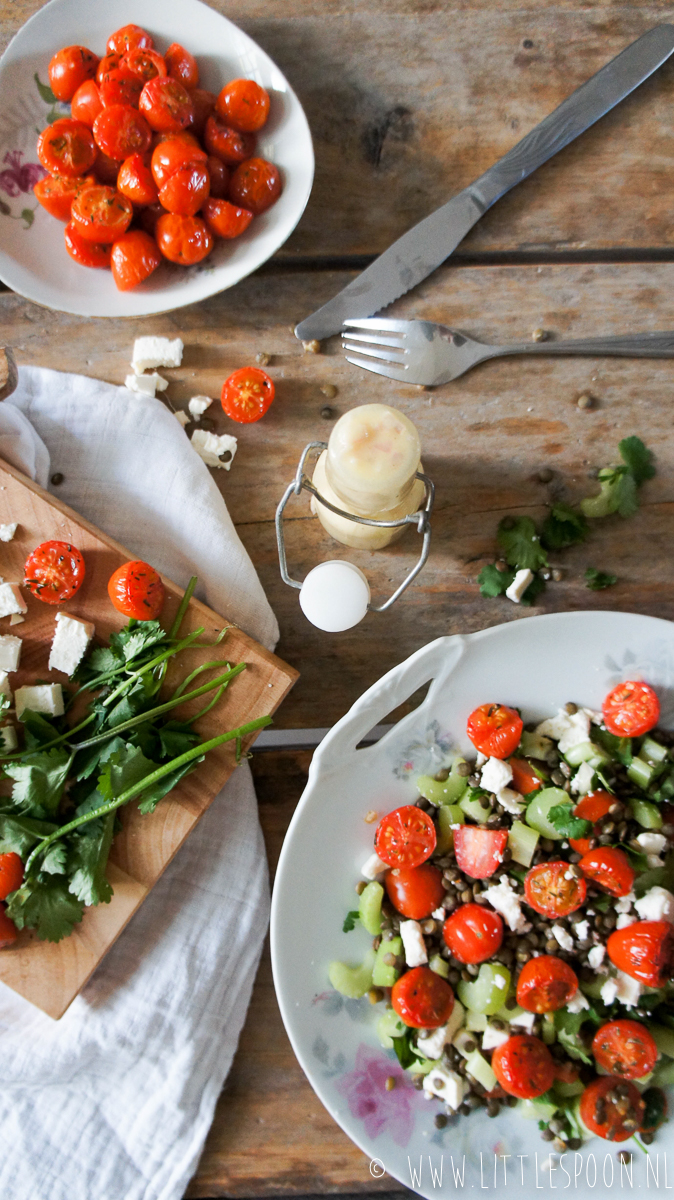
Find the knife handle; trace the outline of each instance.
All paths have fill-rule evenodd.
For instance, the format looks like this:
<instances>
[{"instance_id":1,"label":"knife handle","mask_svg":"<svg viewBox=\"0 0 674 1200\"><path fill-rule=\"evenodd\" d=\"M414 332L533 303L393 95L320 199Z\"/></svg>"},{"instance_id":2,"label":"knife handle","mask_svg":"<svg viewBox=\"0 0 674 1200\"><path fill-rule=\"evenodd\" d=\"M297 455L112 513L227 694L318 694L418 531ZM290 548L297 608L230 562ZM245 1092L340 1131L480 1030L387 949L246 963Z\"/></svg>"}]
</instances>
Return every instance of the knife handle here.
<instances>
[{"instance_id":1,"label":"knife handle","mask_svg":"<svg viewBox=\"0 0 674 1200\"><path fill-rule=\"evenodd\" d=\"M650 30L619 54L576 90L496 163L467 189L484 212L491 207L498 199L598 120L635 89L674 53L674 25L662 24Z\"/></svg>"}]
</instances>

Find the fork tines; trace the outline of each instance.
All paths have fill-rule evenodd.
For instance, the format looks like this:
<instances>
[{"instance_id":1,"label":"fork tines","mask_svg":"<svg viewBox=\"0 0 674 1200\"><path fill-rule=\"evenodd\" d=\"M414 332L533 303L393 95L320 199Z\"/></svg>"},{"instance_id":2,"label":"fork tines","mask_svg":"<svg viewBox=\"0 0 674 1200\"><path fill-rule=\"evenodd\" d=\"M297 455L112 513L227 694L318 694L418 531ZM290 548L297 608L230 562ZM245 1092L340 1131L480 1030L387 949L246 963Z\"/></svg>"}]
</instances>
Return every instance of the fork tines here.
<instances>
[{"instance_id":1,"label":"fork tines","mask_svg":"<svg viewBox=\"0 0 674 1200\"><path fill-rule=\"evenodd\" d=\"M404 345L406 322L391 319L373 318L371 319L347 319L342 323L350 328L343 334L342 347L347 353L347 361L353 364L387 377L404 381L407 368L405 361L406 352ZM365 331L361 333L351 332L351 328ZM350 357L350 353L365 357ZM380 336L383 334L392 334L398 336ZM380 351L373 347L384 347ZM378 362L367 361L372 359L379 360Z\"/></svg>"}]
</instances>

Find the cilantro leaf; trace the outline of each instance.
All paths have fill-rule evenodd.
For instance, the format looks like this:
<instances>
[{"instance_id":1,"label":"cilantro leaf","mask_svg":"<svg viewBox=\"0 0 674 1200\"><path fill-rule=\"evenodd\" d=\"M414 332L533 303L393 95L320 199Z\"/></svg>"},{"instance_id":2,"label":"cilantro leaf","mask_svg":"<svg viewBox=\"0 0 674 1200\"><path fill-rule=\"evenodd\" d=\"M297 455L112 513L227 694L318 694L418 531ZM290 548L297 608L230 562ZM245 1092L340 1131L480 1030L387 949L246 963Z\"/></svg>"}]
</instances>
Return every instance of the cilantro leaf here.
<instances>
[{"instance_id":1,"label":"cilantro leaf","mask_svg":"<svg viewBox=\"0 0 674 1200\"><path fill-rule=\"evenodd\" d=\"M350 910L347 914L343 923L342 930L344 933L349 932L354 930L356 921L359 919L359 910Z\"/></svg>"},{"instance_id":2,"label":"cilantro leaf","mask_svg":"<svg viewBox=\"0 0 674 1200\"><path fill-rule=\"evenodd\" d=\"M72 757L63 747L24 755L21 761L16 761L5 764L5 774L14 780L12 791L12 803L20 813L41 818L56 813L62 796Z\"/></svg>"},{"instance_id":3,"label":"cilantro leaf","mask_svg":"<svg viewBox=\"0 0 674 1200\"><path fill-rule=\"evenodd\" d=\"M153 704L153 699L147 695L143 681L139 680L112 708L106 710L108 726L113 727L127 721L140 714Z\"/></svg>"},{"instance_id":4,"label":"cilantro leaf","mask_svg":"<svg viewBox=\"0 0 674 1200\"><path fill-rule=\"evenodd\" d=\"M0 853L14 852L18 854L24 861L37 842L56 830L58 826L52 823L21 816L10 815L3 813L0 816Z\"/></svg>"},{"instance_id":5,"label":"cilantro leaf","mask_svg":"<svg viewBox=\"0 0 674 1200\"><path fill-rule=\"evenodd\" d=\"M637 496L637 486L634 478L630 472L626 472L617 475L614 484L616 500L615 511L624 518L634 515L638 510L639 504Z\"/></svg>"},{"instance_id":6,"label":"cilantro leaf","mask_svg":"<svg viewBox=\"0 0 674 1200\"><path fill-rule=\"evenodd\" d=\"M586 587L591 590L602 590L611 586L617 582L617 576L613 574L602 572L593 567L588 567L585 572Z\"/></svg>"},{"instance_id":7,"label":"cilantro leaf","mask_svg":"<svg viewBox=\"0 0 674 1200\"><path fill-rule=\"evenodd\" d=\"M152 813L161 799L171 791L184 776L192 771L199 763L204 761L204 755L183 765L161 778L142 792L139 805L139 812L144 815Z\"/></svg>"},{"instance_id":8,"label":"cilantro leaf","mask_svg":"<svg viewBox=\"0 0 674 1200\"><path fill-rule=\"evenodd\" d=\"M649 869L636 877L633 887L636 894L639 899L651 888L655 886L660 886L670 891L674 890L674 854L669 854L663 867Z\"/></svg>"},{"instance_id":9,"label":"cilantro leaf","mask_svg":"<svg viewBox=\"0 0 674 1200\"><path fill-rule=\"evenodd\" d=\"M66 873L66 847L60 840L52 844L42 858L40 864L40 870L47 874L58 875L62 875Z\"/></svg>"},{"instance_id":10,"label":"cilantro leaf","mask_svg":"<svg viewBox=\"0 0 674 1200\"><path fill-rule=\"evenodd\" d=\"M549 550L559 550L582 541L587 537L589 530L588 522L582 512L578 511L563 503L559 503L552 506L542 528L541 535L541 543Z\"/></svg>"},{"instance_id":11,"label":"cilantro leaf","mask_svg":"<svg viewBox=\"0 0 674 1200\"><path fill-rule=\"evenodd\" d=\"M607 895L603 895L601 896L592 898L592 907L596 910L602 913L607 913L611 905L611 898Z\"/></svg>"},{"instance_id":12,"label":"cilantro leaf","mask_svg":"<svg viewBox=\"0 0 674 1200\"><path fill-rule=\"evenodd\" d=\"M620 738L611 733L602 726L594 726L592 737L597 742L624 766L629 767L632 761L632 743L630 738Z\"/></svg>"},{"instance_id":13,"label":"cilantro leaf","mask_svg":"<svg viewBox=\"0 0 674 1200\"><path fill-rule=\"evenodd\" d=\"M409 1030L406 1033L398 1037L393 1037L392 1040L395 1053L402 1068L406 1069L417 1061L417 1057L413 1051L410 1040L411 1035Z\"/></svg>"},{"instance_id":14,"label":"cilantro leaf","mask_svg":"<svg viewBox=\"0 0 674 1200\"><path fill-rule=\"evenodd\" d=\"M641 486L645 481L653 477L656 472L653 462L653 452L646 447L641 439L636 436L632 436L622 440L619 444L619 451L637 486Z\"/></svg>"},{"instance_id":15,"label":"cilantro leaf","mask_svg":"<svg viewBox=\"0 0 674 1200\"><path fill-rule=\"evenodd\" d=\"M115 751L104 765L103 770L98 779L98 790L106 803L119 797L122 793L136 784L157 769L157 764L146 758L140 749L127 743L122 748Z\"/></svg>"},{"instance_id":16,"label":"cilantro leaf","mask_svg":"<svg viewBox=\"0 0 674 1200\"><path fill-rule=\"evenodd\" d=\"M587 820L573 816L572 805L561 804L553 806L549 811L548 818L560 835L565 838L583 838L589 835L593 827L593 823Z\"/></svg>"},{"instance_id":17,"label":"cilantro leaf","mask_svg":"<svg viewBox=\"0 0 674 1200\"><path fill-rule=\"evenodd\" d=\"M503 518L499 524L497 535L497 541L509 565L519 568L528 568L534 572L548 564L547 554L541 545L533 520L528 516Z\"/></svg>"},{"instance_id":18,"label":"cilantro leaf","mask_svg":"<svg viewBox=\"0 0 674 1200\"><path fill-rule=\"evenodd\" d=\"M110 813L105 817L84 827L81 832L75 832L69 840L73 846L68 858L68 865L71 873L70 890L81 901L88 906L111 902L113 890L105 875L105 870L114 831L115 813Z\"/></svg>"},{"instance_id":19,"label":"cilantro leaf","mask_svg":"<svg viewBox=\"0 0 674 1200\"><path fill-rule=\"evenodd\" d=\"M51 742L59 736L60 731L57 726L48 720L44 714L26 710L21 717L24 728L24 739L26 749L30 751L38 749L47 742Z\"/></svg>"},{"instance_id":20,"label":"cilantro leaf","mask_svg":"<svg viewBox=\"0 0 674 1200\"><path fill-rule=\"evenodd\" d=\"M117 633L112 633L109 640L111 649L124 661L129 663L146 649L165 639L166 635L158 621L138 621L131 618L126 627Z\"/></svg>"},{"instance_id":21,"label":"cilantro leaf","mask_svg":"<svg viewBox=\"0 0 674 1200\"><path fill-rule=\"evenodd\" d=\"M591 1007L578 1013L570 1013L563 1008L554 1012L554 1022L558 1039L571 1058L592 1065L593 1060L588 1054L586 1045L580 1033L582 1025L589 1021L596 1025L601 1024L601 1020L595 1008Z\"/></svg>"},{"instance_id":22,"label":"cilantro leaf","mask_svg":"<svg viewBox=\"0 0 674 1200\"><path fill-rule=\"evenodd\" d=\"M503 594L513 581L515 576L515 571L511 569L500 571L494 562L485 566L477 577L477 581L480 586L480 591L483 596L493 598Z\"/></svg>"},{"instance_id":23,"label":"cilantro leaf","mask_svg":"<svg viewBox=\"0 0 674 1200\"><path fill-rule=\"evenodd\" d=\"M84 905L69 891L67 879L59 876L32 878L27 879L19 889L8 897L7 914L19 929L28 928L36 929L39 939L56 943L71 933L74 927L82 918Z\"/></svg>"},{"instance_id":24,"label":"cilantro leaf","mask_svg":"<svg viewBox=\"0 0 674 1200\"><path fill-rule=\"evenodd\" d=\"M159 729L159 739L163 756L168 758L177 757L190 749L200 741L199 736L193 729L191 724L171 721Z\"/></svg>"},{"instance_id":25,"label":"cilantro leaf","mask_svg":"<svg viewBox=\"0 0 674 1200\"><path fill-rule=\"evenodd\" d=\"M648 866L648 859L646 853L635 849L626 843L618 843L618 845L628 857L630 864L635 870L640 871L646 870Z\"/></svg>"}]
</instances>

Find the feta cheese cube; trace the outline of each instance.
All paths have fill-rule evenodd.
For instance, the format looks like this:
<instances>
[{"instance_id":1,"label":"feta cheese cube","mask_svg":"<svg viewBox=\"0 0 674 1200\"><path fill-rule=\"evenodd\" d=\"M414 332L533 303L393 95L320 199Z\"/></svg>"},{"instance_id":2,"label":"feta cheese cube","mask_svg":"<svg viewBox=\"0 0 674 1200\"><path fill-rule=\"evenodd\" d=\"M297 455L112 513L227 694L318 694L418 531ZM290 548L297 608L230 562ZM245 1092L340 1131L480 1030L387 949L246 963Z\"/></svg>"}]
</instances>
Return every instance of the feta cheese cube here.
<instances>
[{"instance_id":1,"label":"feta cheese cube","mask_svg":"<svg viewBox=\"0 0 674 1200\"><path fill-rule=\"evenodd\" d=\"M501 1030L494 1028L492 1024L487 1024L487 1028L484 1032L482 1040L482 1050L491 1050L495 1049L509 1039L510 1035L506 1030Z\"/></svg>"},{"instance_id":2,"label":"feta cheese cube","mask_svg":"<svg viewBox=\"0 0 674 1200\"><path fill-rule=\"evenodd\" d=\"M71 677L82 659L95 632L95 626L91 623L78 618L70 616L63 612L57 612L56 617L56 626L51 648L49 660L49 669L60 671Z\"/></svg>"},{"instance_id":3,"label":"feta cheese cube","mask_svg":"<svg viewBox=\"0 0 674 1200\"><path fill-rule=\"evenodd\" d=\"M563 754L574 746L590 742L590 711L579 708L575 714L569 714L563 709L559 710L557 715L544 721L537 726L536 732L553 738L559 742L559 751Z\"/></svg>"},{"instance_id":4,"label":"feta cheese cube","mask_svg":"<svg viewBox=\"0 0 674 1200\"><path fill-rule=\"evenodd\" d=\"M643 991L642 985L636 980L619 970L616 977L617 994L617 999L628 1008L635 1007Z\"/></svg>"},{"instance_id":5,"label":"feta cheese cube","mask_svg":"<svg viewBox=\"0 0 674 1200\"><path fill-rule=\"evenodd\" d=\"M372 853L363 865L361 869L361 875L365 878L371 881L378 879L382 875L389 869L388 865L382 861L376 853Z\"/></svg>"},{"instance_id":6,"label":"feta cheese cube","mask_svg":"<svg viewBox=\"0 0 674 1200\"><path fill-rule=\"evenodd\" d=\"M591 968L596 971L600 968L604 960L606 952L605 945L600 944L593 947L588 954L588 962Z\"/></svg>"},{"instance_id":7,"label":"feta cheese cube","mask_svg":"<svg viewBox=\"0 0 674 1200\"><path fill-rule=\"evenodd\" d=\"M601 998L608 1007L613 1003L617 996L618 990L618 985L615 978L609 978L603 985L600 992Z\"/></svg>"},{"instance_id":8,"label":"feta cheese cube","mask_svg":"<svg viewBox=\"0 0 674 1200\"><path fill-rule=\"evenodd\" d=\"M61 716L64 712L63 690L61 684L43 684L41 685L25 686L17 689L15 695L15 703L17 719L21 720L24 711L29 710L44 713L51 716Z\"/></svg>"},{"instance_id":9,"label":"feta cheese cube","mask_svg":"<svg viewBox=\"0 0 674 1200\"><path fill-rule=\"evenodd\" d=\"M588 939L590 931L589 921L585 920L581 920L575 924L574 929L575 935L578 940L582 942Z\"/></svg>"},{"instance_id":10,"label":"feta cheese cube","mask_svg":"<svg viewBox=\"0 0 674 1200\"><path fill-rule=\"evenodd\" d=\"M591 790L595 772L588 762L582 762L571 782L571 790L575 793L582 796L587 794Z\"/></svg>"},{"instance_id":11,"label":"feta cheese cube","mask_svg":"<svg viewBox=\"0 0 674 1200\"><path fill-rule=\"evenodd\" d=\"M618 898L615 903L615 910L619 913L628 913L635 899L635 894L631 891L625 895Z\"/></svg>"},{"instance_id":12,"label":"feta cheese cube","mask_svg":"<svg viewBox=\"0 0 674 1200\"><path fill-rule=\"evenodd\" d=\"M583 993L578 989L567 1003L566 1007L568 1012L574 1014L578 1013L583 1010L589 1008L589 1002Z\"/></svg>"},{"instance_id":13,"label":"feta cheese cube","mask_svg":"<svg viewBox=\"0 0 674 1200\"><path fill-rule=\"evenodd\" d=\"M525 568L517 571L513 581L507 589L505 593L506 597L515 603L519 604L524 593L534 578L533 573L530 569Z\"/></svg>"},{"instance_id":14,"label":"feta cheese cube","mask_svg":"<svg viewBox=\"0 0 674 1200\"><path fill-rule=\"evenodd\" d=\"M481 786L487 791L491 793L498 793L502 788L506 788L513 778L513 770L509 763L491 756L482 768L481 775Z\"/></svg>"},{"instance_id":15,"label":"feta cheese cube","mask_svg":"<svg viewBox=\"0 0 674 1200\"><path fill-rule=\"evenodd\" d=\"M524 917L521 910L521 898L513 889L513 885L510 879L506 876L496 885L492 885L483 892L484 897L493 908L506 920L511 931L519 933L527 933L532 927Z\"/></svg>"},{"instance_id":16,"label":"feta cheese cube","mask_svg":"<svg viewBox=\"0 0 674 1200\"><path fill-rule=\"evenodd\" d=\"M219 436L202 429L197 429L192 433L191 443L197 453L209 467L230 469L237 447L237 439L231 435L225 434ZM228 456L226 461L223 460Z\"/></svg>"},{"instance_id":17,"label":"feta cheese cube","mask_svg":"<svg viewBox=\"0 0 674 1200\"><path fill-rule=\"evenodd\" d=\"M176 367L181 366L184 343L180 338L170 339L163 337L148 336L135 339L132 357L132 366L135 373L139 375L144 371L161 367Z\"/></svg>"},{"instance_id":18,"label":"feta cheese cube","mask_svg":"<svg viewBox=\"0 0 674 1200\"><path fill-rule=\"evenodd\" d=\"M154 397L157 391L164 391L168 386L168 381L155 372L147 375L130 374L125 377L125 387L132 392L149 396Z\"/></svg>"},{"instance_id":19,"label":"feta cheese cube","mask_svg":"<svg viewBox=\"0 0 674 1200\"><path fill-rule=\"evenodd\" d=\"M635 907L641 920L653 921L664 920L674 923L674 895L664 887L654 886L646 892L642 898L635 901Z\"/></svg>"},{"instance_id":20,"label":"feta cheese cube","mask_svg":"<svg viewBox=\"0 0 674 1200\"><path fill-rule=\"evenodd\" d=\"M18 748L18 742L16 730L13 725L5 725L0 728L0 745L4 751L10 752Z\"/></svg>"},{"instance_id":21,"label":"feta cheese cube","mask_svg":"<svg viewBox=\"0 0 674 1200\"><path fill-rule=\"evenodd\" d=\"M528 1011L521 1012L509 1017L509 1025L523 1030L527 1033L531 1034L533 1029L536 1018L536 1014Z\"/></svg>"},{"instance_id":22,"label":"feta cheese cube","mask_svg":"<svg viewBox=\"0 0 674 1200\"><path fill-rule=\"evenodd\" d=\"M8 542L12 540L16 532L19 523L16 523L0 524L0 541L4 542Z\"/></svg>"},{"instance_id":23,"label":"feta cheese cube","mask_svg":"<svg viewBox=\"0 0 674 1200\"><path fill-rule=\"evenodd\" d=\"M13 626L17 624L25 622L25 617L18 613L12 613L10 616L9 625Z\"/></svg>"},{"instance_id":24,"label":"feta cheese cube","mask_svg":"<svg viewBox=\"0 0 674 1200\"><path fill-rule=\"evenodd\" d=\"M425 1035L419 1034L417 1038L417 1048L426 1058L435 1060L440 1058L445 1045L448 1039L447 1034L448 1026L445 1025L431 1031Z\"/></svg>"},{"instance_id":25,"label":"feta cheese cube","mask_svg":"<svg viewBox=\"0 0 674 1200\"><path fill-rule=\"evenodd\" d=\"M20 591L19 585L15 583L2 582L0 585L0 618L16 613L23 614L27 612L27 606Z\"/></svg>"},{"instance_id":26,"label":"feta cheese cube","mask_svg":"<svg viewBox=\"0 0 674 1200\"><path fill-rule=\"evenodd\" d=\"M186 425L190 423L190 419L189 415L182 410L175 410L173 414L180 424L185 428Z\"/></svg>"},{"instance_id":27,"label":"feta cheese cube","mask_svg":"<svg viewBox=\"0 0 674 1200\"><path fill-rule=\"evenodd\" d=\"M462 1103L465 1092L465 1080L455 1072L443 1066L437 1066L424 1077L423 1086L424 1094L430 1098L434 1096L443 1100L448 1106L456 1111Z\"/></svg>"},{"instance_id":28,"label":"feta cheese cube","mask_svg":"<svg viewBox=\"0 0 674 1200\"><path fill-rule=\"evenodd\" d=\"M628 926L636 922L637 918L633 915L628 913L620 913L617 919L616 928L619 930Z\"/></svg>"},{"instance_id":29,"label":"feta cheese cube","mask_svg":"<svg viewBox=\"0 0 674 1200\"><path fill-rule=\"evenodd\" d=\"M574 947L574 940L567 930L559 924L554 924L551 929L554 938L562 949L571 952Z\"/></svg>"},{"instance_id":30,"label":"feta cheese cube","mask_svg":"<svg viewBox=\"0 0 674 1200\"><path fill-rule=\"evenodd\" d=\"M204 395L198 395L191 398L188 403L188 409L193 418L199 419L210 406L213 402L212 398Z\"/></svg>"},{"instance_id":31,"label":"feta cheese cube","mask_svg":"<svg viewBox=\"0 0 674 1200\"><path fill-rule=\"evenodd\" d=\"M406 963L411 968L423 965L428 962L426 947L421 927L418 921L410 919L400 922L400 935L402 939Z\"/></svg>"},{"instance_id":32,"label":"feta cheese cube","mask_svg":"<svg viewBox=\"0 0 674 1200\"><path fill-rule=\"evenodd\" d=\"M664 835L650 831L646 831L637 835L637 841L644 851L648 854L660 855L667 844L667 840Z\"/></svg>"},{"instance_id":33,"label":"feta cheese cube","mask_svg":"<svg viewBox=\"0 0 674 1200\"><path fill-rule=\"evenodd\" d=\"M0 694L3 694L11 699L12 695L7 673L3 670L0 670Z\"/></svg>"},{"instance_id":34,"label":"feta cheese cube","mask_svg":"<svg viewBox=\"0 0 674 1200\"><path fill-rule=\"evenodd\" d=\"M444 922L446 915L446 911L444 907L440 907L433 911L431 915L435 919L441 922Z\"/></svg>"},{"instance_id":35,"label":"feta cheese cube","mask_svg":"<svg viewBox=\"0 0 674 1200\"><path fill-rule=\"evenodd\" d=\"M20 660L22 645L22 639L12 635L0 635L0 669L6 672L12 672L18 669Z\"/></svg>"}]
</instances>

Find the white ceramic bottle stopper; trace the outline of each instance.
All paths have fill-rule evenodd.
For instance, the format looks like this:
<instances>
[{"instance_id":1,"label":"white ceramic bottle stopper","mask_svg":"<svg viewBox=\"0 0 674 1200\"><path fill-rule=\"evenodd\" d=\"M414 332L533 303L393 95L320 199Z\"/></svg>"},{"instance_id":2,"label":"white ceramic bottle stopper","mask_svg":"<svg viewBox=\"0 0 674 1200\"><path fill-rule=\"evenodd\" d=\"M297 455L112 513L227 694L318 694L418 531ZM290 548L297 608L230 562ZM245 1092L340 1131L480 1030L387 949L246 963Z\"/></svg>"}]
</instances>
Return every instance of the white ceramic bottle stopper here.
<instances>
[{"instance_id":1,"label":"white ceramic bottle stopper","mask_svg":"<svg viewBox=\"0 0 674 1200\"><path fill-rule=\"evenodd\" d=\"M327 560L313 568L304 579L299 596L299 603L307 619L316 627L327 632L342 632L355 626L365 617L370 599L370 589L366 577L358 567L342 560Z\"/></svg>"}]
</instances>

